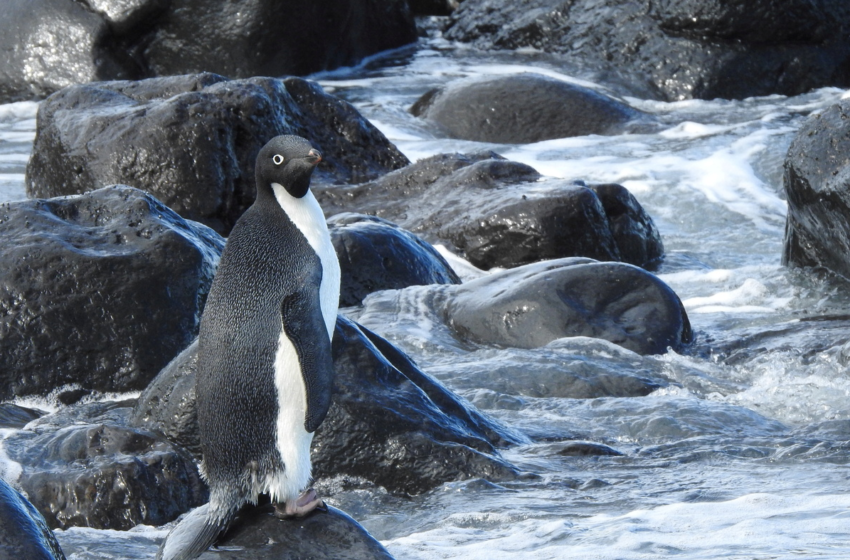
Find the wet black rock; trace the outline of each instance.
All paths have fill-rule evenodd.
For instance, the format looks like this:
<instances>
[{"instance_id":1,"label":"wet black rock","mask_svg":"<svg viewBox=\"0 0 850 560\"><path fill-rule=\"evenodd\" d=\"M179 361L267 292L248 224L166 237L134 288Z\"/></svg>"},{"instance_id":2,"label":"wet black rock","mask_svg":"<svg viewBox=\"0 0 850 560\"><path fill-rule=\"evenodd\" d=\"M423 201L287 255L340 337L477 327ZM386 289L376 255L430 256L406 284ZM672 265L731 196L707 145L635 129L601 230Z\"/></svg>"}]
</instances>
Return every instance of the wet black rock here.
<instances>
[{"instance_id":1,"label":"wet black rock","mask_svg":"<svg viewBox=\"0 0 850 560\"><path fill-rule=\"evenodd\" d=\"M149 192L185 218L202 222L225 235L255 198L254 169L257 152L273 136L293 133L309 139L323 154L324 160L314 176L314 182L363 182L408 164L408 159L350 105L325 93L317 84L299 78L230 80L211 73L136 81L108 82L67 88L53 95L39 106L36 136L26 174L27 194L33 198L83 193L109 184L126 184Z\"/></svg>"},{"instance_id":2,"label":"wet black rock","mask_svg":"<svg viewBox=\"0 0 850 560\"><path fill-rule=\"evenodd\" d=\"M850 101L845 100L807 119L796 135L789 149L784 166L784 186L788 204L784 249L782 261L785 265L796 267L823 267L850 280L850 159L848 155L850 151Z\"/></svg>"},{"instance_id":3,"label":"wet black rock","mask_svg":"<svg viewBox=\"0 0 850 560\"><path fill-rule=\"evenodd\" d=\"M19 406L12 403L0 403L0 428L22 428L31 421L39 418L45 414L43 411Z\"/></svg>"},{"instance_id":4,"label":"wet black rock","mask_svg":"<svg viewBox=\"0 0 850 560\"><path fill-rule=\"evenodd\" d=\"M58 542L42 516L28 500L0 477L0 558L11 560L66 560Z\"/></svg>"},{"instance_id":5,"label":"wet black rock","mask_svg":"<svg viewBox=\"0 0 850 560\"><path fill-rule=\"evenodd\" d=\"M615 184L589 188L582 183L563 181L540 188L540 175L532 168L490 152L470 155L444 154L422 160L371 182L351 186L317 187L314 191L327 215L350 211L379 216L394 222L433 243L442 243L461 254L478 268L511 267L542 260L573 256L581 256L610 261L623 261L641 266L653 266L664 252L660 237L651 219L627 190Z\"/></svg>"},{"instance_id":6,"label":"wet black rock","mask_svg":"<svg viewBox=\"0 0 850 560\"><path fill-rule=\"evenodd\" d=\"M21 464L24 469L18 482L52 529L82 526L103 529L127 530L138 524L160 525L172 520L184 511L204 503L208 499L207 490L190 455L163 438L147 431L126 427L126 419L135 401L76 405L42 418L4 440L4 448L11 459Z\"/></svg>"},{"instance_id":7,"label":"wet black rock","mask_svg":"<svg viewBox=\"0 0 850 560\"><path fill-rule=\"evenodd\" d=\"M82 3L71 0L9 0L3 4L4 13L0 21L0 103L45 97L54 91L73 84L104 79L133 78L131 70L109 46L111 31L109 25L102 16L87 9Z\"/></svg>"},{"instance_id":8,"label":"wet black rock","mask_svg":"<svg viewBox=\"0 0 850 560\"><path fill-rule=\"evenodd\" d=\"M448 481L478 477L494 480L515 479L519 473L498 456L497 448L524 441L524 437L487 418L416 367L410 359L388 342L345 318L339 316L333 342L335 371L333 402L327 417L316 433L313 446L313 474L318 478L342 475L366 480L399 494L418 494ZM193 348L180 356L179 363L168 367L140 398L130 424L163 433L196 453L200 450L192 401Z\"/></svg>"},{"instance_id":9,"label":"wet black rock","mask_svg":"<svg viewBox=\"0 0 850 560\"><path fill-rule=\"evenodd\" d=\"M470 79L451 82L446 86L425 93L410 109L413 114L436 124L443 133L452 138L494 143L530 143L551 139L595 134L600 135L611 135L640 130L649 126L652 118L622 102L588 88L534 73L523 74Z\"/></svg>"},{"instance_id":10,"label":"wet black rock","mask_svg":"<svg viewBox=\"0 0 850 560\"><path fill-rule=\"evenodd\" d=\"M4 16L0 21L0 103L45 96L65 86L99 80L132 79L209 71L234 77L302 75L356 63L369 55L416 41L415 23L405 0L340 0L308 4L275 0L259 0L247 4L221 0L12 0L4 4Z\"/></svg>"},{"instance_id":11,"label":"wet black rock","mask_svg":"<svg viewBox=\"0 0 850 560\"><path fill-rule=\"evenodd\" d=\"M224 242L215 232L199 224L188 222L142 191L123 186L113 186L80 196L0 204L0 381L0 399L16 395L45 394L65 384L78 384L78 388L110 392L142 389L197 333L199 317Z\"/></svg>"},{"instance_id":12,"label":"wet black rock","mask_svg":"<svg viewBox=\"0 0 850 560\"><path fill-rule=\"evenodd\" d=\"M273 516L273 506L249 507L243 509L229 530L217 543L220 548L211 548L200 556L198 560L291 560L343 558L347 560L393 560L389 552L360 525L345 513L330 506L327 512L318 511L302 519L281 520Z\"/></svg>"},{"instance_id":13,"label":"wet black rock","mask_svg":"<svg viewBox=\"0 0 850 560\"><path fill-rule=\"evenodd\" d=\"M461 0L407 0L411 10L414 16L445 16L451 14L458 7Z\"/></svg>"},{"instance_id":14,"label":"wet black rock","mask_svg":"<svg viewBox=\"0 0 850 560\"><path fill-rule=\"evenodd\" d=\"M418 237L388 221L376 217L350 213L343 213L330 218L328 222L332 241L340 262L342 280L341 285L340 306L359 305L365 296L379 290L403 288L414 285L441 284L460 284L460 279L435 248Z\"/></svg>"},{"instance_id":15,"label":"wet black rock","mask_svg":"<svg viewBox=\"0 0 850 560\"><path fill-rule=\"evenodd\" d=\"M592 68L601 74L613 70L638 86L642 85L663 99L714 98L740 98L778 93L792 96L822 86L850 87L850 44L846 40L850 25L850 5L832 0L676 0L623 2L619 0L530 0L518 14L514 3L503 0L465 0L452 16L444 37L488 49L532 48L562 56L565 65L585 71Z\"/></svg>"},{"instance_id":16,"label":"wet black rock","mask_svg":"<svg viewBox=\"0 0 850 560\"><path fill-rule=\"evenodd\" d=\"M446 290L444 312L445 320L459 338L479 343L522 348L539 347L559 338L581 336L605 339L640 354L663 354L670 348L678 350L691 341L692 335L687 315L678 296L664 283L653 275L637 267L620 263L603 263L585 259L563 259L529 265L493 274Z\"/></svg>"}]
</instances>

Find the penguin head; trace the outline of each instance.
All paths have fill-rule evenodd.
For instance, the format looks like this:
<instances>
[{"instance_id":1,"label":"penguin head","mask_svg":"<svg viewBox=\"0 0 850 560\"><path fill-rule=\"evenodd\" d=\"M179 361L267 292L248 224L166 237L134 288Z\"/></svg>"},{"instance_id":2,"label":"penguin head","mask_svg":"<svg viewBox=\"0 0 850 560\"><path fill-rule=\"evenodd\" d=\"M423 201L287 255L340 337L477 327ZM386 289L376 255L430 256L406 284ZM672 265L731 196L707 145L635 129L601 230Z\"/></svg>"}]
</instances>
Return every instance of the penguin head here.
<instances>
[{"instance_id":1,"label":"penguin head","mask_svg":"<svg viewBox=\"0 0 850 560\"><path fill-rule=\"evenodd\" d=\"M256 163L257 189L270 189L271 183L277 183L284 187L290 195L296 198L302 198L308 192L311 176L315 167L322 159L321 154L304 138L292 135L283 135L271 139L259 152Z\"/></svg>"}]
</instances>

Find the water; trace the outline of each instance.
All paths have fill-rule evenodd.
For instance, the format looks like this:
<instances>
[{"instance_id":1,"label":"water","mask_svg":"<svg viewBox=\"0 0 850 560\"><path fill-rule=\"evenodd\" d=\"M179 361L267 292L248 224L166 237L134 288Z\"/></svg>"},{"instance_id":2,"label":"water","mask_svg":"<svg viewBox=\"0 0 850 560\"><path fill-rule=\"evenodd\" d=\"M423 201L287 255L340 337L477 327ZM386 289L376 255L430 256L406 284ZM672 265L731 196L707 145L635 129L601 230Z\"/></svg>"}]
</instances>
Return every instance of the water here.
<instances>
[{"instance_id":1,"label":"water","mask_svg":"<svg viewBox=\"0 0 850 560\"><path fill-rule=\"evenodd\" d=\"M698 339L692 352L643 357L598 339L563 339L536 350L483 348L456 341L428 304L429 286L373 294L362 308L343 311L400 346L426 370L484 411L529 436L531 442L504 452L506 459L535 476L499 485L480 480L454 482L411 500L365 489L337 492L330 502L357 517L398 559L643 559L673 556L684 559L850 558L850 387L850 329L844 327L850 289L840 281L780 266L785 216L781 163L794 134L806 117L849 95L829 87L800 96L666 103L638 99L623 84L603 84L592 74L563 69L539 52L485 54L435 39L425 46L388 53L357 68L315 75L326 89L351 102L413 160L437 153L488 149L533 166L548 177L625 184L656 221L668 254L659 274L682 298ZM430 88L465 76L534 71L597 88L656 116L661 125L656 133L561 139L527 145L495 145L438 138L433 129L407 114L407 107ZM72 529L56 534L70 559L151 558L167 528L139 527L129 532ZM35 103L0 105L0 200L24 199L23 171L34 133ZM627 396L598 381L643 378L661 387L647 396ZM571 455L564 438L609 445L623 455L592 457ZM452 257L464 279L487 273ZM534 188L547 189L545 179Z\"/></svg>"}]
</instances>

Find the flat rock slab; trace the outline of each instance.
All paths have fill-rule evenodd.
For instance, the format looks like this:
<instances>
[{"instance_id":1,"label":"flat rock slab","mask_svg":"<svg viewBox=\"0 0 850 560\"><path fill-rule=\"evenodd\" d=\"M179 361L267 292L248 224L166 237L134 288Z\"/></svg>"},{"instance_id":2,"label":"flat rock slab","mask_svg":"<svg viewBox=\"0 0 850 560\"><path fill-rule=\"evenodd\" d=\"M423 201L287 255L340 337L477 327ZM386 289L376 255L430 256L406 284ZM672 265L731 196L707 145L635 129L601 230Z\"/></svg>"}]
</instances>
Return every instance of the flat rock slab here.
<instances>
[{"instance_id":1,"label":"flat rock slab","mask_svg":"<svg viewBox=\"0 0 850 560\"><path fill-rule=\"evenodd\" d=\"M107 392L141 390L196 335L201 312L224 240L206 226L186 221L146 193L126 186L113 186L80 196L0 204L0 398L33 394L45 395L66 384Z\"/></svg>"},{"instance_id":2,"label":"flat rock slab","mask_svg":"<svg viewBox=\"0 0 850 560\"><path fill-rule=\"evenodd\" d=\"M314 560L333 559L360 560L393 560L389 552L360 525L345 513L333 507L328 507L326 512L316 512L302 519L281 520L273 516L273 506L247 507L242 510L231 528L218 542L216 546L199 556L199 560Z\"/></svg>"},{"instance_id":3,"label":"flat rock slab","mask_svg":"<svg viewBox=\"0 0 850 560\"><path fill-rule=\"evenodd\" d=\"M27 195L34 198L84 193L110 184L125 184L147 191L185 218L199 221L225 235L256 197L254 167L258 150L273 136L292 133L309 139L324 157L314 176L313 182L354 183L371 180L409 163L407 158L349 104L325 93L318 84L297 78L229 80L219 75L206 73L136 81L107 82L71 87L54 94L39 107L36 135L26 174Z\"/></svg>"},{"instance_id":4,"label":"flat rock slab","mask_svg":"<svg viewBox=\"0 0 850 560\"><path fill-rule=\"evenodd\" d=\"M788 207L782 264L797 267L823 267L850 280L850 157L850 101L845 100L807 119L795 136L785 160L784 185Z\"/></svg>"},{"instance_id":5,"label":"flat rock slab","mask_svg":"<svg viewBox=\"0 0 850 560\"><path fill-rule=\"evenodd\" d=\"M515 75L468 79L452 82L445 86L425 93L410 109L413 114L434 123L449 137L483 142L506 143L531 143L551 139L589 135L614 135L650 127L652 119L649 115L613 98L588 88L534 73L524 73Z\"/></svg>"},{"instance_id":6,"label":"flat rock slab","mask_svg":"<svg viewBox=\"0 0 850 560\"><path fill-rule=\"evenodd\" d=\"M588 186L581 182L560 181L541 187L537 171L524 164L507 160L490 151L476 154L443 154L422 160L370 182L351 186L315 187L316 196L328 217L340 212L357 212L387 219L433 243L441 243L458 252L478 268L512 267L543 260L574 256L588 257L600 260L621 261L648 267L654 266L663 254L663 243L651 218L629 192L620 185Z\"/></svg>"}]
</instances>

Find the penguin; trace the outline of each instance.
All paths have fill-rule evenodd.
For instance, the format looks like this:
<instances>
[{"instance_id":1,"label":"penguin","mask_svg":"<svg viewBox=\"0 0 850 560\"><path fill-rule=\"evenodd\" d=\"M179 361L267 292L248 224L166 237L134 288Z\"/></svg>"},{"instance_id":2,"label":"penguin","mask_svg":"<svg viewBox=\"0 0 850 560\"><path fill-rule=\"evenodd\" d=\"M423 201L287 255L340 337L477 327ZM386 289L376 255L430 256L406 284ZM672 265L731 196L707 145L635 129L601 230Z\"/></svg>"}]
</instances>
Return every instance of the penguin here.
<instances>
[{"instance_id":1,"label":"penguin","mask_svg":"<svg viewBox=\"0 0 850 560\"><path fill-rule=\"evenodd\" d=\"M199 432L203 456L201 471L211 490L209 503L190 512L168 535L159 550L157 560L189 560L203 553L226 529L238 510L248 502L256 504L261 493L269 495L280 517L305 515L323 503L309 485L311 478L310 449L313 435L330 409L333 374L331 342L336 321L340 286L340 268L321 208L309 188L314 169L322 156L305 138L289 135L272 138L259 152L256 162L256 200L235 224L223 250L200 323L196 391Z\"/></svg>"}]
</instances>

